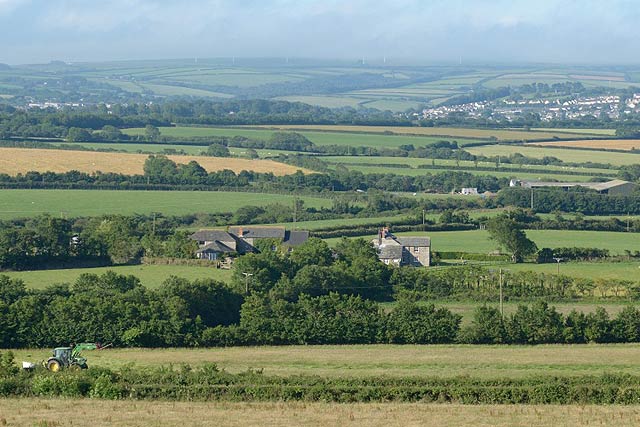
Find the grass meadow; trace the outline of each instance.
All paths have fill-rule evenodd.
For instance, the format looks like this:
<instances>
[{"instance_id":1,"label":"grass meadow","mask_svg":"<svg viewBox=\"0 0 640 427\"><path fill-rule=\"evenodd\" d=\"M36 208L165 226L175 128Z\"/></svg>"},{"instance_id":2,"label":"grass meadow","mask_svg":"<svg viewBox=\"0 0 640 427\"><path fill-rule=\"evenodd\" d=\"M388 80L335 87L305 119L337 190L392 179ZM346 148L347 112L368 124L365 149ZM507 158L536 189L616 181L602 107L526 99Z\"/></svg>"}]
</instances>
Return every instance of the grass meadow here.
<instances>
[{"instance_id":1,"label":"grass meadow","mask_svg":"<svg viewBox=\"0 0 640 427\"><path fill-rule=\"evenodd\" d=\"M215 363L221 368L233 373L243 372L249 369L262 369L265 375L289 376L298 375L309 375L334 378L339 377L361 378L382 376L400 378L450 377L469 376L476 378L524 378L540 375L562 376L599 375L610 373L640 375L640 362L637 355L640 350L640 344L539 345L535 346L507 345L403 345L377 344L373 345L274 346L210 348L148 349L129 348L125 349L113 348L101 351L85 352L90 366L118 369L128 364L139 366L165 366L186 363L196 366L205 363ZM15 351L17 361L39 361L47 357L51 349L21 349Z\"/></svg>"},{"instance_id":2,"label":"grass meadow","mask_svg":"<svg viewBox=\"0 0 640 427\"><path fill-rule=\"evenodd\" d=\"M95 427L117 426L136 427L154 426L159 427L177 426L190 427L209 425L230 426L264 425L285 427L302 426L348 426L359 425L387 427L425 426L442 427L593 426L635 427L640 423L640 406L552 405L477 405L405 403L369 403L347 404L299 402L175 402L153 401L97 401L89 399L29 399L0 399L0 419L1 423L11 426L69 426L78 425L79 413Z\"/></svg>"},{"instance_id":3,"label":"grass meadow","mask_svg":"<svg viewBox=\"0 0 640 427\"><path fill-rule=\"evenodd\" d=\"M374 133L390 132L401 135L415 135L452 138L464 138L486 140L493 138L502 141L521 141L545 139L551 139L555 137L566 138L566 133L551 131L537 131L490 129L457 128L447 127L413 127L391 126L367 126L345 125L283 125L275 128L286 130L296 130L319 131ZM264 125L265 128L274 128L274 126L268 125Z\"/></svg>"},{"instance_id":4,"label":"grass meadow","mask_svg":"<svg viewBox=\"0 0 640 427\"><path fill-rule=\"evenodd\" d=\"M211 279L228 282L231 277L231 271L212 267L177 265L130 265L126 266L118 266L87 268L44 270L9 272L2 272L1 274L24 281L26 286L33 289L43 289L53 284L64 283L73 283L82 274L103 274L109 270L122 275L133 275L139 278L142 284L146 287L153 289L158 287L170 276L182 277L190 280L201 279Z\"/></svg>"},{"instance_id":5,"label":"grass meadow","mask_svg":"<svg viewBox=\"0 0 640 427\"><path fill-rule=\"evenodd\" d=\"M367 127L369 134L364 131L359 133L347 132L339 132L341 127L337 126L334 132L329 132L323 129L319 131L299 129L294 129L304 135L316 145L360 146L386 148L409 144L416 146L428 145L444 139L451 140L456 137L421 135L383 135L384 128ZM285 130L289 128L266 127L262 128L256 127L236 128L191 127L160 127L161 135L169 137L208 137L217 136L224 137L241 136L264 140L269 139L274 132ZM129 128L122 131L130 135L139 135L144 133L144 128ZM478 142L481 138L464 141L468 142Z\"/></svg>"},{"instance_id":6,"label":"grass meadow","mask_svg":"<svg viewBox=\"0 0 640 427\"><path fill-rule=\"evenodd\" d=\"M71 217L84 216L95 216L105 214L121 214L125 215L159 213L166 215L181 215L199 213L214 213L233 212L244 205L260 206L276 203L283 203L293 205L294 196L261 193L202 191L162 191L90 190L9 190L0 190L0 219L30 217L45 213L57 216ZM329 199L306 196L300 196L307 207L330 207L333 202Z\"/></svg>"},{"instance_id":7,"label":"grass meadow","mask_svg":"<svg viewBox=\"0 0 640 427\"><path fill-rule=\"evenodd\" d=\"M413 168L423 166L428 168L433 165L442 166L450 166L453 170L458 166L472 168L476 166L474 162L465 160L457 161L453 159L435 159L406 157L362 156L321 156L321 160L331 163L340 164L344 164L348 167L352 165L371 166L379 167L380 164L390 165L394 164L403 165L407 165ZM614 174L616 171L611 169L591 168L550 165L522 165L501 163L501 168L518 168L524 173L531 169L540 169L550 172L563 173L567 172L576 173L587 175L594 173ZM478 162L478 167L487 167L495 169L497 163L493 162ZM490 172L483 171L486 173L494 173Z\"/></svg>"},{"instance_id":8,"label":"grass meadow","mask_svg":"<svg viewBox=\"0 0 640 427\"><path fill-rule=\"evenodd\" d=\"M582 148L605 150L633 150L640 149L640 139L627 139L623 140L613 139L608 140L578 140L555 142L551 142L537 143L536 145L547 147L559 147Z\"/></svg>"},{"instance_id":9,"label":"grass meadow","mask_svg":"<svg viewBox=\"0 0 640 427\"><path fill-rule=\"evenodd\" d=\"M485 145L466 148L470 153L476 155L483 155L490 156L503 155L507 156L511 154L518 153L529 157L542 158L546 156L555 157L566 162L584 163L588 162L599 163L608 163L615 166L634 164L640 163L640 154L630 153L611 152L592 150L585 150L537 146L532 144L522 145Z\"/></svg>"},{"instance_id":10,"label":"grass meadow","mask_svg":"<svg viewBox=\"0 0 640 427\"><path fill-rule=\"evenodd\" d=\"M471 170L465 169L461 171L481 176L494 176L500 178L506 178L510 179L515 178L529 180L549 180L568 181L583 182L591 180L593 176L588 174L588 170L585 170L586 175L569 175L556 172L527 172L523 167L522 171L491 171ZM364 174L390 174L412 176L422 176L428 174L436 174L448 170L458 170L455 165L447 169L435 168L416 168L394 167L388 167L369 165L346 165L347 169L354 171L358 171Z\"/></svg>"}]
</instances>

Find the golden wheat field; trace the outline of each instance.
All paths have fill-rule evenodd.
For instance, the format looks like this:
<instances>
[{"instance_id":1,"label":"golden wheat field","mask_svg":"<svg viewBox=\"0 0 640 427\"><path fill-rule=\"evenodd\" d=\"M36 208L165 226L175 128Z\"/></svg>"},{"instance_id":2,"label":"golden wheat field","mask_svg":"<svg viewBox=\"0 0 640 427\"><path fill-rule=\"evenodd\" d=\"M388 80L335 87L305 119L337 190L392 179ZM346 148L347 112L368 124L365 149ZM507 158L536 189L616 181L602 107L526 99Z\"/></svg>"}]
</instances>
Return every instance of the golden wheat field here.
<instances>
[{"instance_id":1,"label":"golden wheat field","mask_svg":"<svg viewBox=\"0 0 640 427\"><path fill-rule=\"evenodd\" d=\"M48 172L66 172L72 170L89 173L98 171L128 174L142 174L144 163L149 155L143 154L115 153L45 149L6 148L0 147L0 173L14 175L31 171ZM185 164L195 160L209 172L227 169L237 172L247 170L264 173L271 172L277 175L285 175L294 173L301 168L269 160L257 160L195 156L177 156L166 156L178 164Z\"/></svg>"},{"instance_id":2,"label":"golden wheat field","mask_svg":"<svg viewBox=\"0 0 640 427\"><path fill-rule=\"evenodd\" d=\"M398 404L394 403L342 404L294 402L183 402L151 401L110 401L86 399L0 399L0 425L15 426L88 426L99 427L115 425L128 427L147 426L165 427L179 425L183 427L200 426L357 426L422 426L445 427L472 426L476 427L549 426L607 426L628 427L640 425L640 406L616 406L498 405L466 406L455 404Z\"/></svg>"},{"instance_id":3,"label":"golden wheat field","mask_svg":"<svg viewBox=\"0 0 640 427\"><path fill-rule=\"evenodd\" d=\"M528 145L533 145L551 147L563 147L580 148L601 149L605 150L609 149L622 150L627 150L640 149L640 139L631 139L625 140L610 139L606 140L582 140L560 141L533 143Z\"/></svg>"},{"instance_id":4,"label":"golden wheat field","mask_svg":"<svg viewBox=\"0 0 640 427\"><path fill-rule=\"evenodd\" d=\"M361 126L339 125L284 125L280 126L266 125L257 127L284 130L299 130L344 132L375 133L391 132L401 135L418 135L425 136L488 139L494 137L501 141L520 140L534 140L551 139L555 137L567 137L566 131L535 131L513 130L459 128L441 127L413 127L391 126Z\"/></svg>"}]
</instances>

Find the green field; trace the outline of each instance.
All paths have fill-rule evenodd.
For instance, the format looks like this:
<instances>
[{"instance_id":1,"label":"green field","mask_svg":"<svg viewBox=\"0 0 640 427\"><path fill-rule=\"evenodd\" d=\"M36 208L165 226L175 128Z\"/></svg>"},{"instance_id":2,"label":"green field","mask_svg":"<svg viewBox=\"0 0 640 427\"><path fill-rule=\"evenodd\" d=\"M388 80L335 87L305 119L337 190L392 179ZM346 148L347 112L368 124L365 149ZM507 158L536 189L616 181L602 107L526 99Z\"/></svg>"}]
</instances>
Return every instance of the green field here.
<instances>
[{"instance_id":1,"label":"green field","mask_svg":"<svg viewBox=\"0 0 640 427\"><path fill-rule=\"evenodd\" d=\"M353 164L365 166L375 166L383 164L388 165L392 164L407 165L416 168L420 166L443 165L455 167L459 164L461 167L474 168L476 164L472 161L468 161L462 160L458 162L452 159L435 159L404 157L361 156L322 156L321 159L329 163L341 164ZM500 167L507 168L516 168L524 172L530 169L540 169L552 172L562 173L566 172L579 173L583 175L589 175L593 173L616 174L616 170L608 169L560 166L552 165L525 165L509 164L503 163ZM496 166L495 162L478 162L478 167L487 167L495 169Z\"/></svg>"},{"instance_id":2,"label":"green field","mask_svg":"<svg viewBox=\"0 0 640 427\"><path fill-rule=\"evenodd\" d=\"M243 206L253 205L257 206L275 203L286 203L292 205L294 200L293 196L274 194L231 192L176 191L155 191L77 190L0 190L0 219L7 219L19 217L29 217L45 213L63 217L93 216L105 214L147 214L155 212L167 215L181 215L197 213L213 213L232 212ZM328 199L304 196L300 197L307 207L331 207L332 201Z\"/></svg>"},{"instance_id":3,"label":"green field","mask_svg":"<svg viewBox=\"0 0 640 427\"><path fill-rule=\"evenodd\" d=\"M195 365L211 362L232 373L242 372L250 368L263 370L265 375L309 375L327 377L455 377L467 375L476 378L523 378L532 376L567 375L597 375L609 373L640 375L640 361L637 356L640 349L640 344L610 344L606 345L540 345L536 346L444 345L347 345L259 347L243 347L196 349L114 349L86 353L90 366L102 366L112 368L120 368L129 363L140 366L165 366L169 364L184 363ZM37 350L17 350L16 360L43 360L51 350Z\"/></svg>"},{"instance_id":4,"label":"green field","mask_svg":"<svg viewBox=\"0 0 640 427\"><path fill-rule=\"evenodd\" d=\"M612 255L624 255L624 250L640 250L640 234L634 233L591 231L543 230L526 230L527 236L537 244L539 248L547 247L551 248L564 247L584 247L606 249L610 251ZM397 235L418 234L431 237L432 251L482 253L487 253L497 250L497 245L489 239L489 233L484 230L474 230L470 231L453 231L397 233ZM609 264L593 263L594 265L608 270ZM327 239L331 245L338 239ZM373 240L374 235L364 237ZM552 268L550 266L540 268Z\"/></svg>"},{"instance_id":5,"label":"green field","mask_svg":"<svg viewBox=\"0 0 640 427\"><path fill-rule=\"evenodd\" d=\"M161 153L168 149L172 149L178 151L182 150L189 155L199 155L207 150L208 145L205 142L200 145L184 145L166 144L140 143L91 143L83 142L75 143L61 142L59 143L51 143L51 145L58 146L62 145L69 146L75 145L94 150L100 150L111 149L124 152L137 153L141 152L146 153ZM296 153L292 151L265 149L257 149L256 151L261 158L277 157L280 154L291 154ZM231 147L228 149L232 155L242 157L246 155L248 149Z\"/></svg>"},{"instance_id":6,"label":"green field","mask_svg":"<svg viewBox=\"0 0 640 427\"><path fill-rule=\"evenodd\" d=\"M538 147L530 145L484 145L482 146L469 147L465 149L475 155L481 155L490 156L503 155L507 156L511 154L518 153L529 157L542 158L546 156L555 157L566 162L584 163L588 162L599 163L608 163L615 166L634 164L640 163L640 154L630 153L611 152L594 150L588 150Z\"/></svg>"},{"instance_id":7,"label":"green field","mask_svg":"<svg viewBox=\"0 0 640 427\"><path fill-rule=\"evenodd\" d=\"M581 128L577 129L565 128L531 128L531 130L536 131L546 131L559 132L557 133L563 132L571 134L588 134L610 136L615 136L616 130L614 129L600 129L596 128L592 129L585 129Z\"/></svg>"},{"instance_id":8,"label":"green field","mask_svg":"<svg viewBox=\"0 0 640 427\"><path fill-rule=\"evenodd\" d=\"M133 275L139 278L142 284L149 288L156 288L171 275L192 280L209 278L222 281L230 281L231 271L212 267L173 265L132 265L130 266L121 266L86 268L7 272L0 273L24 281L27 287L35 289L42 289L55 283L73 283L82 274L102 274L110 270L122 275Z\"/></svg>"},{"instance_id":9,"label":"green field","mask_svg":"<svg viewBox=\"0 0 640 427\"><path fill-rule=\"evenodd\" d=\"M369 133L332 132L316 131L306 131L302 130L298 132L302 134L317 145L364 146L378 148L393 148L408 144L412 144L417 147L431 144L444 139L455 140L457 137L423 136L395 135L385 135ZM223 136L227 137L240 136L265 140L269 139L276 130L272 129L250 129L228 128L198 127L160 127L161 135L169 137L200 137ZM144 128L129 128L122 131L130 135L140 135L144 133ZM463 139L467 143L480 141L471 139ZM371 128L371 132L376 132L375 128Z\"/></svg>"},{"instance_id":10,"label":"green field","mask_svg":"<svg viewBox=\"0 0 640 427\"><path fill-rule=\"evenodd\" d=\"M532 180L546 180L571 181L582 182L591 180L592 175L569 175L551 172L547 173L531 172L508 172L486 171L467 170L463 170L474 175L489 176L495 176L499 178L506 178L510 179L514 178ZM372 174L376 173L412 176L422 176L428 174L442 173L446 169L430 168L413 168L391 167L348 165L347 168L353 171L359 171L365 174ZM452 166L449 170L456 170L456 166Z\"/></svg>"}]
</instances>

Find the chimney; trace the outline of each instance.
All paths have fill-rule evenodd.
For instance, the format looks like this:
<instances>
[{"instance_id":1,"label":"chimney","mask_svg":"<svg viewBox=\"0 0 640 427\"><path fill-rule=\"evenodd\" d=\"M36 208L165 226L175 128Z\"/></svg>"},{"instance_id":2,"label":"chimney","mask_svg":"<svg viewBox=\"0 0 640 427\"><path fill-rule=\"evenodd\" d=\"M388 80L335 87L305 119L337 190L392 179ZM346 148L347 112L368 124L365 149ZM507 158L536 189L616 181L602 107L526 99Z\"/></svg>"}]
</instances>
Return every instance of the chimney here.
<instances>
[{"instance_id":1,"label":"chimney","mask_svg":"<svg viewBox=\"0 0 640 427\"><path fill-rule=\"evenodd\" d=\"M238 234L239 234L238 237L243 237L243 227L241 227L243 226L239 227Z\"/></svg>"}]
</instances>

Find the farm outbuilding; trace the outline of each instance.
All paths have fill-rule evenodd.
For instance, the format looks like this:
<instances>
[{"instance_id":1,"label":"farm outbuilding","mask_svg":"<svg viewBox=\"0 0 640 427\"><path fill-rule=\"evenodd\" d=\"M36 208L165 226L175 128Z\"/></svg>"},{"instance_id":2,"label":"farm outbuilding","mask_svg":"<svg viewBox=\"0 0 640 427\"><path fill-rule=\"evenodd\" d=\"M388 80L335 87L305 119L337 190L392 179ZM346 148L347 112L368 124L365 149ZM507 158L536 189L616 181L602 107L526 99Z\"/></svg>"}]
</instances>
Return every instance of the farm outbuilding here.
<instances>
[{"instance_id":1,"label":"farm outbuilding","mask_svg":"<svg viewBox=\"0 0 640 427\"><path fill-rule=\"evenodd\" d=\"M566 190L575 187L581 187L591 189L603 194L627 195L634 191L636 185L630 182L617 179L605 182L553 182L531 181L520 181L520 186L527 188L547 188L551 187L556 188L561 188Z\"/></svg>"}]
</instances>

